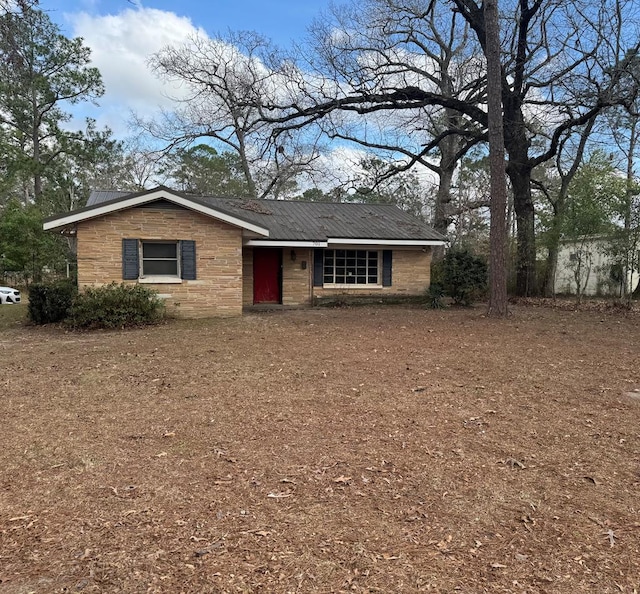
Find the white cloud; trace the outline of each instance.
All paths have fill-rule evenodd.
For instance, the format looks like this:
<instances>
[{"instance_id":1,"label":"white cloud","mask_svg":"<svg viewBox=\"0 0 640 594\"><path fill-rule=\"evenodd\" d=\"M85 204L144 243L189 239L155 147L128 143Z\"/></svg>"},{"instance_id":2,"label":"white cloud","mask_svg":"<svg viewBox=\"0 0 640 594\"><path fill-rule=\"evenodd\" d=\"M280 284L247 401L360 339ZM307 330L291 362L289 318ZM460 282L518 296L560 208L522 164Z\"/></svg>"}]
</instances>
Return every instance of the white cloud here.
<instances>
[{"instance_id":1,"label":"white cloud","mask_svg":"<svg viewBox=\"0 0 640 594\"><path fill-rule=\"evenodd\" d=\"M101 72L106 92L100 103L96 118L100 125L108 125L119 136L126 136L130 110L134 110L146 116L161 107L169 107L172 102L167 96L180 96L180 88L161 81L153 74L147 65L150 56L165 46L182 44L191 36L198 34L206 37L205 31L194 26L190 19L178 16L174 13L150 8L140 7L136 9L127 9L115 15L94 15L84 12L66 15L73 26L73 36L80 36L92 51L92 62Z\"/></svg>"}]
</instances>

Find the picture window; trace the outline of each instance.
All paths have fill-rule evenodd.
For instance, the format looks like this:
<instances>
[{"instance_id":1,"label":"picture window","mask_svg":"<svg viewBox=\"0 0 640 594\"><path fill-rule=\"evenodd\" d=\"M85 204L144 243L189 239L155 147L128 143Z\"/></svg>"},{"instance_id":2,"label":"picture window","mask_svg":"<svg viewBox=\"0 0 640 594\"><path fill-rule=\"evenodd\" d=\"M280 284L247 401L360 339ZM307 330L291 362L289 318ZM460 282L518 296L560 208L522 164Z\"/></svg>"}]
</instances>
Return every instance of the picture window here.
<instances>
[{"instance_id":1,"label":"picture window","mask_svg":"<svg viewBox=\"0 0 640 594\"><path fill-rule=\"evenodd\" d=\"M360 250L325 250L324 256L323 279L324 285L379 285L379 263L380 259L378 251Z\"/></svg>"}]
</instances>

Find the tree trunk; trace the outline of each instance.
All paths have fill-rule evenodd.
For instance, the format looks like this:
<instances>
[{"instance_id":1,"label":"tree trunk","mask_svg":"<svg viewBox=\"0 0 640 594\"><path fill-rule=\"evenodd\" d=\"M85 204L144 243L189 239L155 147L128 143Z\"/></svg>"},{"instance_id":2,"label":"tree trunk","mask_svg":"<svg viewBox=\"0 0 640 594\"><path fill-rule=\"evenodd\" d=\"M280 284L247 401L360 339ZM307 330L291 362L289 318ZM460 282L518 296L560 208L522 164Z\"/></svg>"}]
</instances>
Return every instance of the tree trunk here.
<instances>
[{"instance_id":1,"label":"tree trunk","mask_svg":"<svg viewBox=\"0 0 640 594\"><path fill-rule=\"evenodd\" d=\"M443 158L439 173L439 183L436 195L434 211L433 228L440 233L445 234L451 221L450 214L451 192L452 181L455 169L455 163L453 166L445 165Z\"/></svg>"},{"instance_id":2,"label":"tree trunk","mask_svg":"<svg viewBox=\"0 0 640 594\"><path fill-rule=\"evenodd\" d=\"M238 131L236 134L238 139L240 160L243 173L251 198L256 199L258 198L258 194L255 182L251 170L247 156L247 151L244 134Z\"/></svg>"},{"instance_id":3,"label":"tree trunk","mask_svg":"<svg viewBox=\"0 0 640 594\"><path fill-rule=\"evenodd\" d=\"M486 0L484 7L486 33L487 83L489 151L491 200L490 205L490 250L488 315L492 317L505 317L508 313L508 305L506 271L506 213L507 193L505 171L505 157L502 105L501 95L502 83L498 13L498 0Z\"/></svg>"},{"instance_id":4,"label":"tree trunk","mask_svg":"<svg viewBox=\"0 0 640 594\"><path fill-rule=\"evenodd\" d=\"M36 92L34 88L31 93L32 113L31 115L33 119L32 132L33 156L33 171L34 193L34 200L39 205L42 192L41 156L40 153L40 141L39 134L40 130L39 117Z\"/></svg>"},{"instance_id":5,"label":"tree trunk","mask_svg":"<svg viewBox=\"0 0 640 594\"><path fill-rule=\"evenodd\" d=\"M624 259L622 291L621 297L626 300L627 304L630 304L633 290L629 279L632 277L633 267L633 260L631 252L635 247L631 241L631 227L632 207L635 181L634 170L634 163L636 143L636 133L638 121L638 117L633 117L631 124L628 154L627 155L627 164L625 194L624 224L625 254Z\"/></svg>"},{"instance_id":6,"label":"tree trunk","mask_svg":"<svg viewBox=\"0 0 640 594\"><path fill-rule=\"evenodd\" d=\"M450 213L452 180L454 175L456 164L445 161L443 153L439 170L439 182L435 200L433 223L433 228L441 234L446 235L451 220ZM444 246L437 246L433 248L432 257L432 261L436 262L443 259L445 251Z\"/></svg>"},{"instance_id":7,"label":"tree trunk","mask_svg":"<svg viewBox=\"0 0 640 594\"><path fill-rule=\"evenodd\" d=\"M534 295L536 291L536 259L535 236L535 216L531 190L531 169L523 159L514 159L514 155L510 153L509 168L509 174L512 187L516 220L517 253L516 258L516 295L525 297Z\"/></svg>"},{"instance_id":8,"label":"tree trunk","mask_svg":"<svg viewBox=\"0 0 640 594\"><path fill-rule=\"evenodd\" d=\"M559 247L557 243L555 243L548 248L548 253L546 261L545 279L544 280L543 293L545 297L553 298L555 294L555 281L557 266Z\"/></svg>"},{"instance_id":9,"label":"tree trunk","mask_svg":"<svg viewBox=\"0 0 640 594\"><path fill-rule=\"evenodd\" d=\"M561 218L564 214L566 200L563 194L564 188L562 188L561 192L553 206L554 210L551 226L549 233L548 250L546 262L545 277L543 283L542 291L544 296L553 298L555 295L555 279L556 275L559 250L559 245L561 233Z\"/></svg>"}]
</instances>

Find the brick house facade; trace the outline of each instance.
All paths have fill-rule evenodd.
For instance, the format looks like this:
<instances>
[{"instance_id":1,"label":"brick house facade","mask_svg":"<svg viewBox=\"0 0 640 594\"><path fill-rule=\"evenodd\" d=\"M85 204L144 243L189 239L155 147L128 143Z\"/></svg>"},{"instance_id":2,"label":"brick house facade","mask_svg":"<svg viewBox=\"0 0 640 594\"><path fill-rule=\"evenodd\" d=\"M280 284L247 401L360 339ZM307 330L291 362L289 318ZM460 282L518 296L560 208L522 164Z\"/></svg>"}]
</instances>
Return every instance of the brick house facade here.
<instances>
[{"instance_id":1,"label":"brick house facade","mask_svg":"<svg viewBox=\"0 0 640 594\"><path fill-rule=\"evenodd\" d=\"M142 193L104 192L93 193L86 208L46 219L44 229L76 235L79 287L103 285L113 282L142 283L157 291L165 300L169 311L180 317L237 316L245 308L261 304L299 306L312 304L315 298L343 295L357 296L416 295L423 293L429 286L432 247L445 244L445 239L418 220L390 205L334 204L190 197L162 187Z\"/></svg>"}]
</instances>

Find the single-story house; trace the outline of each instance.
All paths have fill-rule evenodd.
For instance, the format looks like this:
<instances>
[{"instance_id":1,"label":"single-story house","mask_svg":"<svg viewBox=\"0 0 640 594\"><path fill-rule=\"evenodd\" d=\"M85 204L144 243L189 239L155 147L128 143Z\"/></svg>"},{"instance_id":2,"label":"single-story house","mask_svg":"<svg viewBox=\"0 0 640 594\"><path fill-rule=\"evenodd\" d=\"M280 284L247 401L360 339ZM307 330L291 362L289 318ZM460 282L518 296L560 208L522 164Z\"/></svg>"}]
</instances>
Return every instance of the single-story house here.
<instances>
[{"instance_id":1,"label":"single-story house","mask_svg":"<svg viewBox=\"0 0 640 594\"><path fill-rule=\"evenodd\" d=\"M429 287L432 248L446 244L446 238L413 216L390 204L332 203L191 196L163 187L136 193L94 190L86 207L46 219L43 229L76 235L79 287L96 286L112 282L143 283L156 290L179 317L195 317L240 315L244 307L265 304L292 306L311 304L318 298L345 294L358 296L419 295Z\"/></svg>"}]
</instances>

